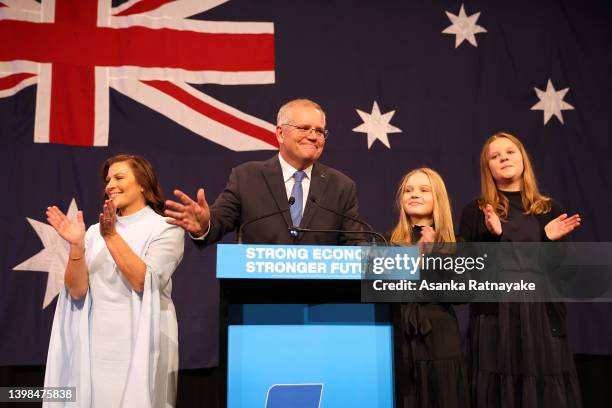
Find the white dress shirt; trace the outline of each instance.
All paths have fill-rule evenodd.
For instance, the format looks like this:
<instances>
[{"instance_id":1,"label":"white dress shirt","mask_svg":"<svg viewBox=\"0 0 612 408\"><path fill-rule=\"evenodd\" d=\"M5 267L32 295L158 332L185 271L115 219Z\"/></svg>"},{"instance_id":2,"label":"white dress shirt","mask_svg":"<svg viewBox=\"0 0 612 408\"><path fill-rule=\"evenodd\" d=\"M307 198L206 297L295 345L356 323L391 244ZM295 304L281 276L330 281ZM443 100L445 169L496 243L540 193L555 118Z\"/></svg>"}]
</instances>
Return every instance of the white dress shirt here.
<instances>
[{"instance_id":1,"label":"white dress shirt","mask_svg":"<svg viewBox=\"0 0 612 408\"><path fill-rule=\"evenodd\" d=\"M293 167L285 161L280 153L279 153L278 157L282 171L284 183L286 188L287 200L291 197L291 193L295 182L293 175L298 170ZM302 209L302 213L303 215L307 201L309 190L313 166L312 164L303 170L306 175L302 181L303 198Z\"/></svg>"}]
</instances>

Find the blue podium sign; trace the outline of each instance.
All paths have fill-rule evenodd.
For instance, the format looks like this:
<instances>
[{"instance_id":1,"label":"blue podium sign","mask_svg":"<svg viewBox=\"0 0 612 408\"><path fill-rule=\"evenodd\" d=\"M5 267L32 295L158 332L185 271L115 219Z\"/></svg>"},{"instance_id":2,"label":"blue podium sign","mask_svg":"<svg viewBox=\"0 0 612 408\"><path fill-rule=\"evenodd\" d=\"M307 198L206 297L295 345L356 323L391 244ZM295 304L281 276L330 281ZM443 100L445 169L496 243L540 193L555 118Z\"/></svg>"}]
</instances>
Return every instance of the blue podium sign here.
<instances>
[{"instance_id":1,"label":"blue podium sign","mask_svg":"<svg viewBox=\"0 0 612 408\"><path fill-rule=\"evenodd\" d=\"M358 280L363 278L372 279L379 277L389 279L405 279L414 280L419 279L419 264L418 247L366 247L352 246L242 245L220 244L217 247L217 278L226 279L277 279Z\"/></svg>"},{"instance_id":2,"label":"blue podium sign","mask_svg":"<svg viewBox=\"0 0 612 408\"><path fill-rule=\"evenodd\" d=\"M236 245L218 244L217 249L217 278L288 279L361 279L362 247L352 246L302 246L294 245L290 246L272 245Z\"/></svg>"}]
</instances>

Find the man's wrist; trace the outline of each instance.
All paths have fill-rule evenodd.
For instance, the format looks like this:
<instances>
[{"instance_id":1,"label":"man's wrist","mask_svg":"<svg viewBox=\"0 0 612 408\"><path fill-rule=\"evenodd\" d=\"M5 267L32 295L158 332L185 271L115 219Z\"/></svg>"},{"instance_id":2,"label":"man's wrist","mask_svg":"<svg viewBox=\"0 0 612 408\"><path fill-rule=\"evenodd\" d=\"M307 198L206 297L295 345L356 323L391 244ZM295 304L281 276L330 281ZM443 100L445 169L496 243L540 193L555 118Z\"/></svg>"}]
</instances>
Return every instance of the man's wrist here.
<instances>
[{"instance_id":1,"label":"man's wrist","mask_svg":"<svg viewBox=\"0 0 612 408\"><path fill-rule=\"evenodd\" d=\"M191 239L196 240L204 240L208 234L209 233L211 224L209 219L209 221L207 227L203 233L199 234L195 234L189 233Z\"/></svg>"}]
</instances>

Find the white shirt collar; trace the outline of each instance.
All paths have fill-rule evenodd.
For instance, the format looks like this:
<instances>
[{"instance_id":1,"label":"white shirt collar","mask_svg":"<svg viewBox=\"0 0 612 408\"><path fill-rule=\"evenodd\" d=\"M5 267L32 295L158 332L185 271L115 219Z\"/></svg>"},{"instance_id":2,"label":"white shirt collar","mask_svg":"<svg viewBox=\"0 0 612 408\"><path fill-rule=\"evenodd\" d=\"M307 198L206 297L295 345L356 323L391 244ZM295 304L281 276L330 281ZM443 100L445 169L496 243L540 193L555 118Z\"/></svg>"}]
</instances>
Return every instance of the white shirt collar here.
<instances>
[{"instance_id":1,"label":"white shirt collar","mask_svg":"<svg viewBox=\"0 0 612 408\"><path fill-rule=\"evenodd\" d=\"M293 167L283 159L281 154L279 152L278 156L283 175L284 182L286 182L293 177L294 173L298 170ZM306 178L311 179L311 175L313 167L313 163L310 166L303 170L306 174Z\"/></svg>"}]
</instances>

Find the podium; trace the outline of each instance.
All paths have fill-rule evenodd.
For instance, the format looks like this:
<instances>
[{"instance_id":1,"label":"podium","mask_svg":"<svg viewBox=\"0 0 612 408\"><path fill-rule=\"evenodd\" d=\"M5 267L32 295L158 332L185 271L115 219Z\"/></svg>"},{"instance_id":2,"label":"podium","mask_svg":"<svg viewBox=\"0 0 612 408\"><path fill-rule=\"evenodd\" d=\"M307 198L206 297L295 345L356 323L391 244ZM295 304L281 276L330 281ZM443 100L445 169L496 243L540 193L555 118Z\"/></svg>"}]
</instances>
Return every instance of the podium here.
<instances>
[{"instance_id":1,"label":"podium","mask_svg":"<svg viewBox=\"0 0 612 408\"><path fill-rule=\"evenodd\" d=\"M248 245L232 245L218 244L217 249L217 277L221 283L222 311L227 314L221 318L228 324L221 330L227 341L227 408L253 407L305 407L394 407L393 370L393 333L388 305L360 303L361 265L361 247Z\"/></svg>"}]
</instances>

